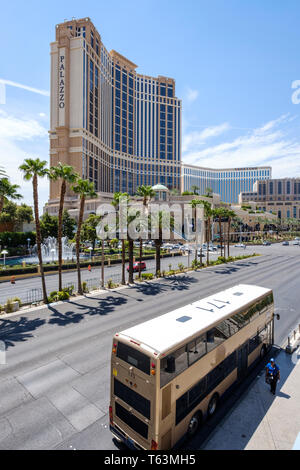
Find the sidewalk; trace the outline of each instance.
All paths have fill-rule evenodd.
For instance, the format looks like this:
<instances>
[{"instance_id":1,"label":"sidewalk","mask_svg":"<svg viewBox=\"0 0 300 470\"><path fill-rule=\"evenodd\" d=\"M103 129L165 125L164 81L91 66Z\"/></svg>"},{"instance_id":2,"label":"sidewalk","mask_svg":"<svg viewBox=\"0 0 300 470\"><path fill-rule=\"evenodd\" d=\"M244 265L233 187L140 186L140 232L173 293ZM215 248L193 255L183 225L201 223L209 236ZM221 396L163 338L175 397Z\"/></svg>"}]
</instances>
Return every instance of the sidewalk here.
<instances>
[{"instance_id":1,"label":"sidewalk","mask_svg":"<svg viewBox=\"0 0 300 470\"><path fill-rule=\"evenodd\" d=\"M264 370L257 378L248 391L220 423L216 429L204 444L202 450L292 450L300 450L300 347L292 355L288 354L282 349L275 359L280 368L281 379L277 386L276 397L269 392L270 386L265 383Z\"/></svg>"}]
</instances>

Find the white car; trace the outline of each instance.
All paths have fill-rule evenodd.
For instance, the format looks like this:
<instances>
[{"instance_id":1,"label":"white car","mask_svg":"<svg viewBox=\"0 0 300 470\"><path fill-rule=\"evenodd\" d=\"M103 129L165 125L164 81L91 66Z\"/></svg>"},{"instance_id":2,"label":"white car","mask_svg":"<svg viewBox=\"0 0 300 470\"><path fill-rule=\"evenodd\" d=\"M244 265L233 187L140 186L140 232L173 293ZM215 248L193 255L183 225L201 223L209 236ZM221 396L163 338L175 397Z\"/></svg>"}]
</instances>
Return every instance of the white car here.
<instances>
[{"instance_id":1,"label":"white car","mask_svg":"<svg viewBox=\"0 0 300 470\"><path fill-rule=\"evenodd\" d=\"M240 248L247 248L245 247L247 246L242 243L238 244L236 244L235 247Z\"/></svg>"}]
</instances>

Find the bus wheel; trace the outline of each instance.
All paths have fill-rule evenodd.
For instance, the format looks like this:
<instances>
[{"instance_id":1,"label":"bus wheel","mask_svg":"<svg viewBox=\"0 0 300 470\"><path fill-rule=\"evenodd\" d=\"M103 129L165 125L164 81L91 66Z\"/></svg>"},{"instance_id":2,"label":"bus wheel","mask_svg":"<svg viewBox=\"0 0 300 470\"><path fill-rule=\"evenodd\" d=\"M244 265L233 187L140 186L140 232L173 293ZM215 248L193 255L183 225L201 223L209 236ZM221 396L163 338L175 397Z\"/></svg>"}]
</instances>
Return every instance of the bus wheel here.
<instances>
[{"instance_id":1,"label":"bus wheel","mask_svg":"<svg viewBox=\"0 0 300 470\"><path fill-rule=\"evenodd\" d=\"M198 412L194 414L190 421L188 428L188 436L190 437L194 436L197 432L199 428L202 421L202 416L201 412Z\"/></svg>"},{"instance_id":2,"label":"bus wheel","mask_svg":"<svg viewBox=\"0 0 300 470\"><path fill-rule=\"evenodd\" d=\"M216 410L218 402L218 396L216 393L211 399L208 405L207 413L209 418L210 417L213 416Z\"/></svg>"}]
</instances>

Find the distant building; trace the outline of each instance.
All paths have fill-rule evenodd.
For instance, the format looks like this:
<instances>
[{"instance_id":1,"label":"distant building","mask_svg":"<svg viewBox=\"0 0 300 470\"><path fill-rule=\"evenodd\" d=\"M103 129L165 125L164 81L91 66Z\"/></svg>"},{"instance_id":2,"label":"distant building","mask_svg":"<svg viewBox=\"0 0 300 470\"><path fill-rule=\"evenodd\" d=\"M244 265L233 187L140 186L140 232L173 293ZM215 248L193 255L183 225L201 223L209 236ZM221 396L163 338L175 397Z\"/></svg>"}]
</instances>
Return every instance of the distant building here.
<instances>
[{"instance_id":1,"label":"distant building","mask_svg":"<svg viewBox=\"0 0 300 470\"><path fill-rule=\"evenodd\" d=\"M241 192L239 196L239 204L242 205L251 202L255 202L258 210L261 210L275 213L278 218L291 218L300 219L300 178L284 178L280 179L271 179L267 181L257 181L253 186L252 190L248 192Z\"/></svg>"},{"instance_id":2,"label":"distant building","mask_svg":"<svg viewBox=\"0 0 300 470\"><path fill-rule=\"evenodd\" d=\"M199 189L197 194L204 195L207 188L211 188L213 193L216 193L220 195L221 201L231 204L237 204L239 199L239 193L244 192L251 191L254 183L258 180L269 180L272 175L272 171L271 167L251 167L239 168L217 169L206 168L182 163L181 182L181 188L182 192L187 191L191 191L192 186L197 186Z\"/></svg>"}]
</instances>

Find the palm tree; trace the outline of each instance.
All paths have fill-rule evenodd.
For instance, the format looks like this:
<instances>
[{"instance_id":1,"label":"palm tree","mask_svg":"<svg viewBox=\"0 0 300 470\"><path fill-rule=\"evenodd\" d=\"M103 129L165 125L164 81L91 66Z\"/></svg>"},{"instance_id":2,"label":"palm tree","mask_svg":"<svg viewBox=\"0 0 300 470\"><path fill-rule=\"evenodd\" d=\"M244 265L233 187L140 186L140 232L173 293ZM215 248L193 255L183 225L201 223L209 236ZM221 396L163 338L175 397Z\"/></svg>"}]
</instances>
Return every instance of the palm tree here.
<instances>
[{"instance_id":1,"label":"palm tree","mask_svg":"<svg viewBox=\"0 0 300 470\"><path fill-rule=\"evenodd\" d=\"M144 214L148 213L147 212L148 204L150 199L155 196L155 192L152 188L151 186L147 186L143 185L137 188L137 195L143 197ZM141 276L141 265L143 253L143 244L142 237L140 237L140 243L139 262L140 260L139 269L139 279Z\"/></svg>"},{"instance_id":2,"label":"palm tree","mask_svg":"<svg viewBox=\"0 0 300 470\"><path fill-rule=\"evenodd\" d=\"M207 251L207 267L209 264L209 252L210 238L211 224L211 220L213 213L211 206L211 204L207 201L202 200L198 202L203 205L204 209L204 215L206 222L206 231Z\"/></svg>"},{"instance_id":3,"label":"palm tree","mask_svg":"<svg viewBox=\"0 0 300 470\"><path fill-rule=\"evenodd\" d=\"M226 209L223 207L218 207L213 210L213 217L218 219L219 227L220 244L221 250L221 257L223 253L223 244L222 225L222 219L225 218L226 218Z\"/></svg>"},{"instance_id":4,"label":"palm tree","mask_svg":"<svg viewBox=\"0 0 300 470\"><path fill-rule=\"evenodd\" d=\"M22 198L22 195L17 192L17 190L21 187L15 184L11 184L8 178L5 177L0 179L0 213L2 212L5 201L6 202L10 199L18 200Z\"/></svg>"},{"instance_id":5,"label":"palm tree","mask_svg":"<svg viewBox=\"0 0 300 470\"><path fill-rule=\"evenodd\" d=\"M76 238L76 257L77 263L78 285L78 293L82 295L83 293L81 282L80 259L80 244L81 228L83 220L85 203L86 198L96 198L97 194L94 188L94 184L87 180L81 179L83 178L78 178L75 184L71 188L74 192L80 196L80 208L79 212L77 229Z\"/></svg>"},{"instance_id":6,"label":"palm tree","mask_svg":"<svg viewBox=\"0 0 300 470\"><path fill-rule=\"evenodd\" d=\"M128 205L129 199L130 201L129 194L127 193L115 192L117 193L114 193L113 199L111 203L114 207L118 213L118 218L119 222L118 223L119 227L121 226L120 221L120 205L121 201L125 201ZM122 244L122 279L121 283L124 285L126 284L125 277L125 250L126 252L125 243L125 238L124 240L122 236L121 242Z\"/></svg>"},{"instance_id":7,"label":"palm tree","mask_svg":"<svg viewBox=\"0 0 300 470\"><path fill-rule=\"evenodd\" d=\"M154 221L154 228L158 230L158 236L155 240L156 260L156 277L159 277L161 270L161 247L163 243L163 232L162 234L164 228L172 230L174 229L174 217L169 215L169 213L162 211L157 212L159 213L154 213L151 218L149 216L150 222L150 226Z\"/></svg>"},{"instance_id":8,"label":"palm tree","mask_svg":"<svg viewBox=\"0 0 300 470\"><path fill-rule=\"evenodd\" d=\"M200 188L198 186L194 185L192 185L191 188L190 188L194 195L197 195Z\"/></svg>"},{"instance_id":9,"label":"palm tree","mask_svg":"<svg viewBox=\"0 0 300 470\"><path fill-rule=\"evenodd\" d=\"M195 225L196 235L196 239L195 256L195 262L197 262L197 256L198 240L197 223L197 217L196 210L198 205L203 205L203 201L198 199L193 199L190 203L191 207L195 210L195 216L194 218L195 222L194 227ZM202 262L202 257L201 259L201 264ZM202 251L201 252L202 254Z\"/></svg>"},{"instance_id":10,"label":"palm tree","mask_svg":"<svg viewBox=\"0 0 300 470\"><path fill-rule=\"evenodd\" d=\"M225 211L227 219L227 257L231 256L230 255L230 229L232 220L236 217L236 213L232 210L228 209L225 209ZM225 247L224 249L224 254L225 252Z\"/></svg>"},{"instance_id":11,"label":"palm tree","mask_svg":"<svg viewBox=\"0 0 300 470\"><path fill-rule=\"evenodd\" d=\"M212 197L213 193L213 189L211 187L207 187L205 190L205 193L206 197Z\"/></svg>"},{"instance_id":12,"label":"palm tree","mask_svg":"<svg viewBox=\"0 0 300 470\"><path fill-rule=\"evenodd\" d=\"M62 164L60 161L57 166L50 168L50 178L53 180L61 179L60 198L58 218L58 233L57 237L58 247L58 263L59 285L58 290L62 292L62 233L63 217L63 213L64 201L67 187L67 183L71 184L75 183L79 176L74 170L72 166Z\"/></svg>"},{"instance_id":13,"label":"palm tree","mask_svg":"<svg viewBox=\"0 0 300 470\"><path fill-rule=\"evenodd\" d=\"M39 262L42 284L43 295L44 303L48 303L44 272L42 257L41 244L41 233L39 216L38 197L38 177L42 178L49 175L49 170L46 168L47 162L39 159L33 159L27 158L24 162L19 168L24 174L24 179L28 181L32 180L33 188L34 214L35 212L36 238L37 250Z\"/></svg>"}]
</instances>

